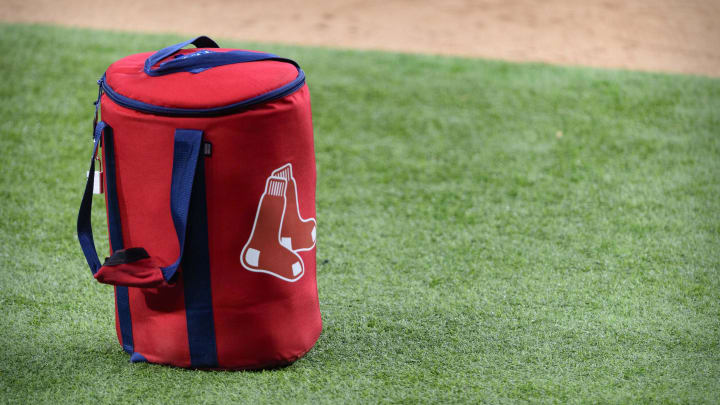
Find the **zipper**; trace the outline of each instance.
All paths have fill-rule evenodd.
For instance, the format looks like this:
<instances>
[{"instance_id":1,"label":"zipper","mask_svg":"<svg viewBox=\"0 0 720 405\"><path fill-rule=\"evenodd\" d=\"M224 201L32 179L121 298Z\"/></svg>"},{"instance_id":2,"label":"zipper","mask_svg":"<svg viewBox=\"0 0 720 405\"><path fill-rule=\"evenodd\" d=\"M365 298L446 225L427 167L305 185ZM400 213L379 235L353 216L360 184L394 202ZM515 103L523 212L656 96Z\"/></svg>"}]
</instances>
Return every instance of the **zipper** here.
<instances>
[{"instance_id":1,"label":"zipper","mask_svg":"<svg viewBox=\"0 0 720 405\"><path fill-rule=\"evenodd\" d=\"M232 104L217 107L202 109L177 108L160 106L139 101L120 94L113 90L107 83L104 75L98 80L99 90L99 94L96 109L99 104L100 97L103 92L115 103L126 108L146 113L165 116L184 117L209 117L233 114L257 105L288 96L301 88L305 82L305 75L302 69L298 68L298 76L292 81L280 87L260 95Z\"/></svg>"}]
</instances>

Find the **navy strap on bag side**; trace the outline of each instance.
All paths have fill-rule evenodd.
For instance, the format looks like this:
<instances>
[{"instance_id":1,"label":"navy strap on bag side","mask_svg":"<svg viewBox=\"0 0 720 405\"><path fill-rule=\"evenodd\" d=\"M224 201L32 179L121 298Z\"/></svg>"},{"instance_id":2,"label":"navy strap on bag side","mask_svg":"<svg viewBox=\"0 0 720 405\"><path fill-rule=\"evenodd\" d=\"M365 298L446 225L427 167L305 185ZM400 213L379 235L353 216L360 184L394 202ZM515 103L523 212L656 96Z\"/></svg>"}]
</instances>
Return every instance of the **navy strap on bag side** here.
<instances>
[{"instance_id":1,"label":"navy strap on bag side","mask_svg":"<svg viewBox=\"0 0 720 405\"><path fill-rule=\"evenodd\" d=\"M95 127L93 139L94 139L94 144L88 178L87 181L78 215L77 226L77 232L79 241L87 262L93 275L95 275L100 268L101 264L95 247L91 223L91 214L94 180L95 162L101 137L106 125L102 120Z\"/></svg>"}]
</instances>

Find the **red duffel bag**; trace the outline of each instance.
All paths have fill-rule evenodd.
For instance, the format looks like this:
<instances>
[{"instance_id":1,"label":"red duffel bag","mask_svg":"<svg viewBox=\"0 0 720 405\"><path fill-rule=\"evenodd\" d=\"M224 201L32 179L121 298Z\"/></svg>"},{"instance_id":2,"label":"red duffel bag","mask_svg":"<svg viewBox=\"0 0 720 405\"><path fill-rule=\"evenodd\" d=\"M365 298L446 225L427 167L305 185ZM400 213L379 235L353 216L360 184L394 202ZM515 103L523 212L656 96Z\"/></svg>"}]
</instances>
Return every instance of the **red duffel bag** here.
<instances>
[{"instance_id":1,"label":"red duffel bag","mask_svg":"<svg viewBox=\"0 0 720 405\"><path fill-rule=\"evenodd\" d=\"M78 219L78 238L93 275L100 282L115 285L116 331L123 349L132 355L130 360L197 368L251 369L287 365L307 353L322 332L316 282L315 162L309 93L303 72L295 61L264 53L219 48L210 38L200 37L151 53L131 55L112 64L101 79L98 101L102 119L95 123L92 161ZM111 255L101 264L95 248L90 221L93 192L105 192ZM199 49L182 49L191 43ZM95 162L103 159L97 173Z\"/></svg>"}]
</instances>

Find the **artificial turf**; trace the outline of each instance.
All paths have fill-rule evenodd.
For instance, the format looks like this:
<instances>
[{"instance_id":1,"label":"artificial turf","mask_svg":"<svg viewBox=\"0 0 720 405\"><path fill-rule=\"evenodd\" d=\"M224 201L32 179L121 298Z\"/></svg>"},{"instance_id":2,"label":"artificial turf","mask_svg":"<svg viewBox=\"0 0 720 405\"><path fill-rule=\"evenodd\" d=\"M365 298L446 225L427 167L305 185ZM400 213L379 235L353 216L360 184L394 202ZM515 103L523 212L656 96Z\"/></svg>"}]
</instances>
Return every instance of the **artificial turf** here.
<instances>
[{"instance_id":1,"label":"artificial turf","mask_svg":"<svg viewBox=\"0 0 720 405\"><path fill-rule=\"evenodd\" d=\"M472 59L224 42L220 45L268 50L298 60L306 72L312 96L318 173L318 280L324 331L313 351L290 367L260 372L210 372L131 363L115 339L112 287L93 281L75 237L75 222L91 149L92 102L98 93L95 81L113 61L131 53L158 49L187 38L20 25L0 25L0 330L0 401L20 403L133 403L230 402L259 403L454 402L627 403L631 402L712 403L720 399L720 80L700 77L506 63ZM105 251L108 239L101 224L95 230ZM97 207L93 223L104 224L104 212Z\"/></svg>"}]
</instances>

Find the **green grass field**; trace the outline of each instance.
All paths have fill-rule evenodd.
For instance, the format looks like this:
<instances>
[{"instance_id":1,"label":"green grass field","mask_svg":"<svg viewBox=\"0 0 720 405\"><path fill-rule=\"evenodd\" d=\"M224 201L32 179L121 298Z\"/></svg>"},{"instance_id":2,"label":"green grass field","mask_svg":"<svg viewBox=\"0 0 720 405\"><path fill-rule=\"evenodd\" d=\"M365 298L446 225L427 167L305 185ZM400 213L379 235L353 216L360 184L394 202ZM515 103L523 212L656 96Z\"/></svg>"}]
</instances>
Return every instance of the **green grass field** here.
<instances>
[{"instance_id":1,"label":"green grass field","mask_svg":"<svg viewBox=\"0 0 720 405\"><path fill-rule=\"evenodd\" d=\"M75 223L91 149L91 127L97 80L109 64L127 54L158 49L187 38L0 24L0 319L0 401L18 403L171 403L192 402L293 403L424 402L655 403L718 403L720 392L720 79L510 63L469 59L236 43L221 40L221 45L268 50L298 60L305 70L312 95L318 168L318 281L325 330L312 352L288 368L256 372L209 372L130 363L115 339L112 288L93 281L76 240ZM107 250L104 213L98 206L93 215L103 250Z\"/></svg>"}]
</instances>

